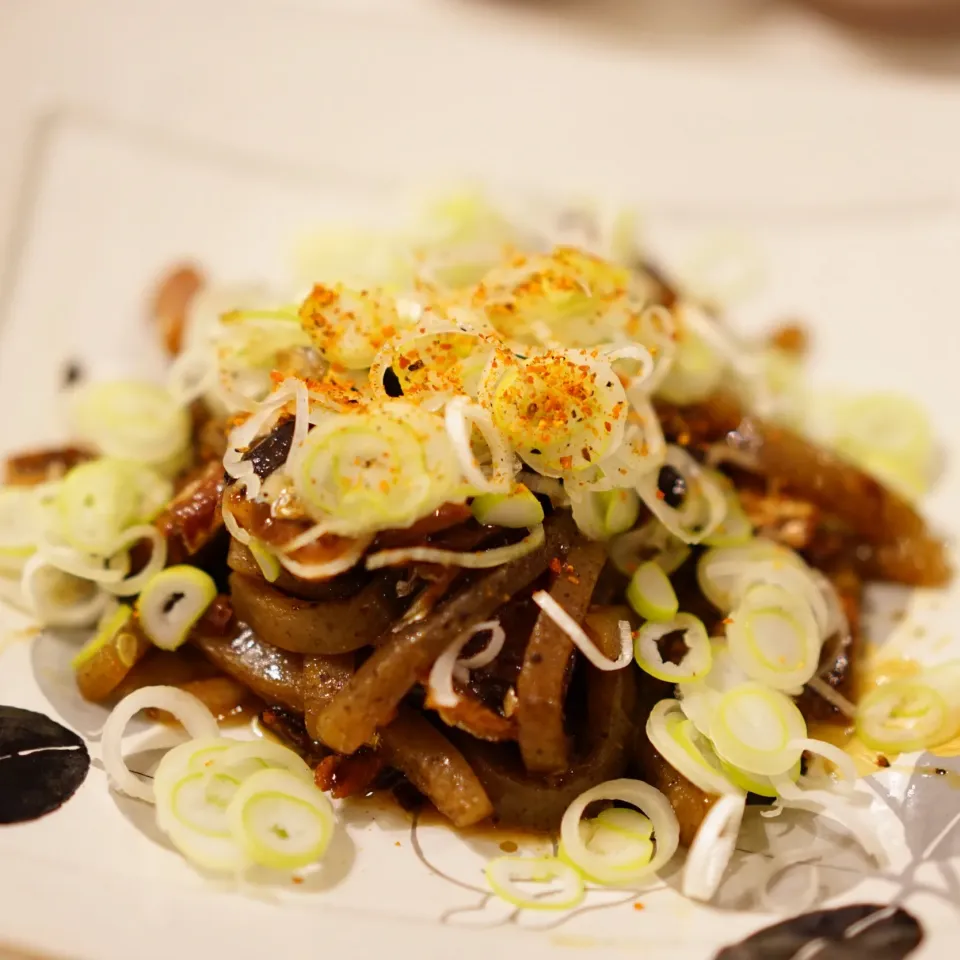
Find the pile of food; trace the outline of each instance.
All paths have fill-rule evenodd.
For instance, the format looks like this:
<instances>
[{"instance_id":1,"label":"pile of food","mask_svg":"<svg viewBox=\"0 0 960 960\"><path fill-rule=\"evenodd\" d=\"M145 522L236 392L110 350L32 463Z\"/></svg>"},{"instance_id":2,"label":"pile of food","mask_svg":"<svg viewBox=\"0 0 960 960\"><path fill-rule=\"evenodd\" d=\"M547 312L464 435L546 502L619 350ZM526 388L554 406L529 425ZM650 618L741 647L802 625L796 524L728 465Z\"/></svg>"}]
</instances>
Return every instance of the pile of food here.
<instances>
[{"instance_id":1,"label":"pile of food","mask_svg":"<svg viewBox=\"0 0 960 960\"><path fill-rule=\"evenodd\" d=\"M670 279L634 246L628 221L570 213L546 223L514 223L474 196L439 204L413 236L319 236L303 254L310 285L295 303L264 290L218 287L189 265L173 271L158 288L152 314L172 360L167 384L80 382L68 397L77 446L11 458L0 497L0 586L46 626L97 628L73 660L79 690L92 702L119 703L103 733L104 760L115 787L157 803L158 822L185 855L206 868L238 872L252 863L295 870L321 857L335 824L324 790L340 799L385 789L427 800L457 828L485 821L560 833L558 858L501 857L487 868L493 889L519 903L566 908L582 896L584 881L629 884L655 872L688 845L684 892L708 900L720 884L747 801L815 810L842 823L878 859L883 848L856 816L850 757L815 734L825 724L853 724L861 740L882 754L916 750L949 740L960 728L950 689L957 671L886 684L857 706L851 702L863 584L874 579L937 587L951 576L944 549L910 502L930 481L934 448L925 419L906 401L888 396L851 400L833 414L826 447L800 376L806 337L792 326L761 342L738 338L711 304ZM192 738L165 756L151 786L126 768L120 744L126 722L142 709L179 718ZM218 721L254 715L273 737L243 744L220 736ZM551 896L531 899L521 880L559 882Z\"/></svg>"}]
</instances>

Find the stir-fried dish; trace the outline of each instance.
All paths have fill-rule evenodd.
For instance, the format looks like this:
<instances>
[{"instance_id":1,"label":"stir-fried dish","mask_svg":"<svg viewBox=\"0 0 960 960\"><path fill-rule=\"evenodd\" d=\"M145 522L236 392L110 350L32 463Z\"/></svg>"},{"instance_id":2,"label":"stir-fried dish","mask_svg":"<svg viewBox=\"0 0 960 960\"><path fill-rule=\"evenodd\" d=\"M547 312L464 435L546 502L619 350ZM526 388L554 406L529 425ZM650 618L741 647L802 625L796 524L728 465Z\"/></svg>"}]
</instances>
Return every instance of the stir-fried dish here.
<instances>
[{"instance_id":1,"label":"stir-fried dish","mask_svg":"<svg viewBox=\"0 0 960 960\"><path fill-rule=\"evenodd\" d=\"M493 890L521 905L531 900L521 881L551 881L556 889L535 905L562 908L578 902L585 882L630 884L656 872L687 846L684 892L708 900L720 884L747 802L809 809L840 822L877 859L883 845L853 813L856 772L847 753L815 734L827 724L850 725L878 756L932 747L960 732L950 670L886 684L854 704L862 591L868 580L937 587L951 577L943 546L912 504L931 479L933 443L925 419L902 397L859 398L835 409L830 429L813 425L801 371L807 338L793 325L759 342L736 336L717 308L663 273L634 245L627 221L585 217L519 225L474 198L443 205L415 236L319 236L304 253L306 285L295 296L224 286L186 265L165 276L152 303L155 332L172 359L165 385L129 381L73 385L68 398L75 445L11 458L0 497L0 582L7 596L49 627L96 627L72 663L82 696L115 707L103 731L103 760L114 788L157 804L157 823L187 859L209 870L238 873L252 864L297 871L320 859L336 826L331 802L385 789L430 803L457 828L485 822L560 833L557 858L498 857L486 869ZM124 727L140 711L181 721L191 738L165 755L151 782L129 771L121 750ZM257 716L260 739L236 739L219 724Z\"/></svg>"}]
</instances>

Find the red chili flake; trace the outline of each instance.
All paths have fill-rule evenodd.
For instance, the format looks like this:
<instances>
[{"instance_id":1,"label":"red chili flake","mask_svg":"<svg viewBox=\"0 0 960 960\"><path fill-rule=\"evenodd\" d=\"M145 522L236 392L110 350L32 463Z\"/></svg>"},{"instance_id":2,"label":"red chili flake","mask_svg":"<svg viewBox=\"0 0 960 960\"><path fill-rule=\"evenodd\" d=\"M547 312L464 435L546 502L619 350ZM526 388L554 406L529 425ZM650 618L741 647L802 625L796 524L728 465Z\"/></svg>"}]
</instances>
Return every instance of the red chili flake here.
<instances>
[{"instance_id":1,"label":"red chili flake","mask_svg":"<svg viewBox=\"0 0 960 960\"><path fill-rule=\"evenodd\" d=\"M560 465L564 470L568 470L572 468L572 457L568 456L560 457Z\"/></svg>"},{"instance_id":2,"label":"red chili flake","mask_svg":"<svg viewBox=\"0 0 960 960\"><path fill-rule=\"evenodd\" d=\"M549 568L554 575L559 575L562 568L561 561L555 557L550 560Z\"/></svg>"}]
</instances>

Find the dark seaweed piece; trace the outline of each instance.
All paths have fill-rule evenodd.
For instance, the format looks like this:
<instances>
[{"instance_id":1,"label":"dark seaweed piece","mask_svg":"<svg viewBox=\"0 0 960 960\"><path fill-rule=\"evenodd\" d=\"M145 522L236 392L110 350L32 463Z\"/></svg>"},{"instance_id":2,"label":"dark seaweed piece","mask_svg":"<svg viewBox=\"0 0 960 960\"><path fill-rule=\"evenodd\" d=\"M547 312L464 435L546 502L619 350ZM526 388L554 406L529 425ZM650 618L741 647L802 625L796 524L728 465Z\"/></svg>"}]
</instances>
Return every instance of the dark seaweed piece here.
<instances>
[{"instance_id":1,"label":"dark seaweed piece","mask_svg":"<svg viewBox=\"0 0 960 960\"><path fill-rule=\"evenodd\" d=\"M42 714L16 707L0 706L0 824L9 824L34 820L57 809L70 799L86 778L90 765L89 754L81 737Z\"/></svg>"},{"instance_id":2,"label":"dark seaweed piece","mask_svg":"<svg viewBox=\"0 0 960 960\"><path fill-rule=\"evenodd\" d=\"M258 442L243 456L243 460L253 463L255 473L262 481L268 477L286 461L292 442L295 425L295 420L291 418L275 427L268 435Z\"/></svg>"},{"instance_id":3,"label":"dark seaweed piece","mask_svg":"<svg viewBox=\"0 0 960 960\"><path fill-rule=\"evenodd\" d=\"M714 960L789 960L801 951L820 960L858 960L864 956L875 960L900 960L913 952L923 939L923 930L916 918L899 906L876 904L856 904L829 910L822 910L800 915L763 929L741 941L723 948Z\"/></svg>"},{"instance_id":4,"label":"dark seaweed piece","mask_svg":"<svg viewBox=\"0 0 960 960\"><path fill-rule=\"evenodd\" d=\"M658 476L658 490L667 506L677 510L682 506L686 493L686 480L680 472L670 465L666 464L660 468Z\"/></svg>"},{"instance_id":5,"label":"dark seaweed piece","mask_svg":"<svg viewBox=\"0 0 960 960\"><path fill-rule=\"evenodd\" d=\"M387 395L393 398L398 398L403 396L403 391L398 377L392 367L388 367L385 371L383 377L383 384Z\"/></svg>"}]
</instances>

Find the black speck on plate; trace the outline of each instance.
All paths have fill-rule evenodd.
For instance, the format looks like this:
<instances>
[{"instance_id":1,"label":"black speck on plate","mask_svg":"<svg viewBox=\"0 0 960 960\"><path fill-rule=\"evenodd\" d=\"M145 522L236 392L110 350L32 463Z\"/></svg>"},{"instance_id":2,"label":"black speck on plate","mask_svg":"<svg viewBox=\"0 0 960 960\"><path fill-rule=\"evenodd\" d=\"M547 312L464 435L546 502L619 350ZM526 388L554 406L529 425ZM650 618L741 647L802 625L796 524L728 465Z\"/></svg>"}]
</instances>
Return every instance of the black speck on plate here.
<instances>
[{"instance_id":1,"label":"black speck on plate","mask_svg":"<svg viewBox=\"0 0 960 960\"><path fill-rule=\"evenodd\" d=\"M758 931L740 942L726 947L717 954L715 960L789 960L804 948L810 949L817 960L901 960L909 955L923 940L923 931L917 919L902 908L880 904L856 904L835 909L817 911L797 916Z\"/></svg>"},{"instance_id":2,"label":"black speck on plate","mask_svg":"<svg viewBox=\"0 0 960 960\"><path fill-rule=\"evenodd\" d=\"M90 765L90 757L82 738L43 714L15 707L0 706L0 824L10 824L36 819L57 809L73 795L86 778Z\"/></svg>"}]
</instances>

